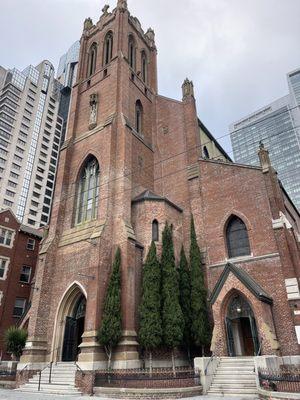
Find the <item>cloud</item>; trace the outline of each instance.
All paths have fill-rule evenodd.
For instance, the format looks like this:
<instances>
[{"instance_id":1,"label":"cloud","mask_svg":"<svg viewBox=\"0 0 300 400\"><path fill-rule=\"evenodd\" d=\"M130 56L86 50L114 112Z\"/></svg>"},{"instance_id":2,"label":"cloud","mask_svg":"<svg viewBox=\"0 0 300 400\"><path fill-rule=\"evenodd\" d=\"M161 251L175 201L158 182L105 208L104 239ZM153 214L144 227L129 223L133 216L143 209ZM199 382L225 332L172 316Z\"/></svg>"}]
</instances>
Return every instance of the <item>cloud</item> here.
<instances>
[{"instance_id":1,"label":"cloud","mask_svg":"<svg viewBox=\"0 0 300 400\"><path fill-rule=\"evenodd\" d=\"M161 94L179 99L181 95L181 84L186 76L194 81L199 116L213 134L217 137L228 133L228 125L232 122L273 100L286 94L288 90L285 76L287 72L300 66L300 55L299 48L300 26L299 22L300 0L185 0L179 3L169 0L128 0L131 13L139 18L144 28L153 27L156 33L158 52L159 89ZM48 59L57 67L59 58L81 34L84 19L89 16L95 21L99 18L104 2L97 0L1 0L0 31L1 65L11 68L15 66L21 69L31 63L36 65L43 59ZM229 152L231 151L228 136L220 142ZM107 2L114 8L116 1L111 0Z\"/></svg>"}]
</instances>

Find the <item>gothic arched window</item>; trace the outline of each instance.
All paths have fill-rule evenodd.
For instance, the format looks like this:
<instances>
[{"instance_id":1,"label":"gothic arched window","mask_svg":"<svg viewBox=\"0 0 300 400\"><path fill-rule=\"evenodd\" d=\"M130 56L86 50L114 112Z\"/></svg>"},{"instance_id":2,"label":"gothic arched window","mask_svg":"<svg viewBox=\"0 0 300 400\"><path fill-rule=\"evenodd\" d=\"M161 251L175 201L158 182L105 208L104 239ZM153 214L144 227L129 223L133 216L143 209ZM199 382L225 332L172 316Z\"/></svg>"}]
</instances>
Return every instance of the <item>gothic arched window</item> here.
<instances>
[{"instance_id":1,"label":"gothic arched window","mask_svg":"<svg viewBox=\"0 0 300 400\"><path fill-rule=\"evenodd\" d=\"M227 224L226 231L226 238L228 254L229 258L232 258L241 256L250 255L251 254L248 234L246 226L240 218L236 216L232 216L229 220Z\"/></svg>"},{"instance_id":2,"label":"gothic arched window","mask_svg":"<svg viewBox=\"0 0 300 400\"><path fill-rule=\"evenodd\" d=\"M97 48L97 44L95 43L93 43L90 48L88 55L88 70L87 77L89 77L94 74L94 73L96 69Z\"/></svg>"},{"instance_id":3,"label":"gothic arched window","mask_svg":"<svg viewBox=\"0 0 300 400\"><path fill-rule=\"evenodd\" d=\"M147 83L148 73L147 60L147 56L144 50L143 52L142 50L141 55L141 77L144 82Z\"/></svg>"},{"instance_id":4,"label":"gothic arched window","mask_svg":"<svg viewBox=\"0 0 300 400\"><path fill-rule=\"evenodd\" d=\"M134 37L131 35L129 36L128 47L128 59L130 67L135 70L136 66L136 49Z\"/></svg>"},{"instance_id":5,"label":"gothic arched window","mask_svg":"<svg viewBox=\"0 0 300 400\"><path fill-rule=\"evenodd\" d=\"M209 158L209 153L207 148L205 145L203 148L203 153L205 158L209 159L210 157Z\"/></svg>"},{"instance_id":6,"label":"gothic arched window","mask_svg":"<svg viewBox=\"0 0 300 400\"><path fill-rule=\"evenodd\" d=\"M99 195L99 166L98 162L95 157L90 157L86 162L82 168L77 185L77 198L76 221L77 224L97 218L97 214Z\"/></svg>"},{"instance_id":7,"label":"gothic arched window","mask_svg":"<svg viewBox=\"0 0 300 400\"><path fill-rule=\"evenodd\" d=\"M105 37L104 44L103 60L103 64L105 65L109 64L112 58L113 42L113 34L110 30L106 35Z\"/></svg>"},{"instance_id":8,"label":"gothic arched window","mask_svg":"<svg viewBox=\"0 0 300 400\"><path fill-rule=\"evenodd\" d=\"M142 104L140 100L138 100L136 101L135 110L135 128L138 133L142 133L143 125L143 108Z\"/></svg>"},{"instance_id":9,"label":"gothic arched window","mask_svg":"<svg viewBox=\"0 0 300 400\"><path fill-rule=\"evenodd\" d=\"M155 220L157 219L153 220L152 225L152 241L159 241L159 224L157 220Z\"/></svg>"}]
</instances>

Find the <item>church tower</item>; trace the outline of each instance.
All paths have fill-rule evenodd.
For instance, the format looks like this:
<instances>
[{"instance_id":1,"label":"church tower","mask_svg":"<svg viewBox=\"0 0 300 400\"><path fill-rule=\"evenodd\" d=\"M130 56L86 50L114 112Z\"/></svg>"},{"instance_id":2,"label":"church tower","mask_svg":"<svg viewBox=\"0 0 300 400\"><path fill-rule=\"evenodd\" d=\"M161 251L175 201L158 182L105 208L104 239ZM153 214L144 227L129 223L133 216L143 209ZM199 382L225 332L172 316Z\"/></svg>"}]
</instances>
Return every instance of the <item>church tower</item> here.
<instances>
[{"instance_id":1,"label":"church tower","mask_svg":"<svg viewBox=\"0 0 300 400\"><path fill-rule=\"evenodd\" d=\"M114 255L118 246L121 250L122 299L122 339L114 353L114 368L134 368L139 366L137 332L142 263L152 239L156 240L159 251L161 246L161 234L166 220L173 224L177 258L184 237L188 238L191 203L199 207L199 191L197 162L200 152L199 130L192 82L187 79L183 85L183 102L157 95L157 54L154 31L150 28L144 32L138 19L129 14L126 1L118 0L117 7L110 12L109 6L104 6L99 20L95 25L90 18L85 19L81 41L77 80L73 90L66 139L61 149L51 221L41 249L28 328L29 337L21 362L34 364L52 361L78 361L83 369L95 369L106 367L106 354L97 341L97 331L101 324L104 301ZM200 214L196 210L195 218L200 227Z\"/></svg>"}]
</instances>

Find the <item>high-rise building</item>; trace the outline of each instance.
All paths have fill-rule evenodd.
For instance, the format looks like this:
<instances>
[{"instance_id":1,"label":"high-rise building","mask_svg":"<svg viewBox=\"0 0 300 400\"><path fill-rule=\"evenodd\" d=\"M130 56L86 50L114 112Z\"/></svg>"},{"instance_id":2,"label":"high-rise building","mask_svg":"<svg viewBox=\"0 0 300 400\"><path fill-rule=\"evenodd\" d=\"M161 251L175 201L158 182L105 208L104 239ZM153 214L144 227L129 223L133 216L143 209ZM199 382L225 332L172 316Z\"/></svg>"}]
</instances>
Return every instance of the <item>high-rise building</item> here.
<instances>
[{"instance_id":1,"label":"high-rise building","mask_svg":"<svg viewBox=\"0 0 300 400\"><path fill-rule=\"evenodd\" d=\"M65 87L66 86L72 87L74 84L76 79L77 69L79 58L80 42L76 40L71 46L65 54L60 57L59 65L57 72L57 78L61 84Z\"/></svg>"},{"instance_id":2,"label":"high-rise building","mask_svg":"<svg viewBox=\"0 0 300 400\"><path fill-rule=\"evenodd\" d=\"M59 115L59 109L61 84L54 77L54 69L51 63L43 60L37 67L29 66L21 72L16 69L8 70L0 67L0 209L10 208L22 223L37 227L47 224L49 219L57 165L63 125L63 120Z\"/></svg>"},{"instance_id":3,"label":"high-rise building","mask_svg":"<svg viewBox=\"0 0 300 400\"><path fill-rule=\"evenodd\" d=\"M257 154L258 145L261 140L268 149L273 166L277 170L279 178L296 206L300 209L300 68L287 74L289 90L289 94L271 103L251 114L230 125L230 132L235 162L253 165L259 165L259 160Z\"/></svg>"},{"instance_id":4,"label":"high-rise building","mask_svg":"<svg viewBox=\"0 0 300 400\"><path fill-rule=\"evenodd\" d=\"M79 57L80 41L75 41L65 54L61 56L59 63L57 75L57 80L62 84L59 111L59 115L64 119L62 134L62 143L64 140L65 136L70 104L71 94L72 88L76 80Z\"/></svg>"}]
</instances>

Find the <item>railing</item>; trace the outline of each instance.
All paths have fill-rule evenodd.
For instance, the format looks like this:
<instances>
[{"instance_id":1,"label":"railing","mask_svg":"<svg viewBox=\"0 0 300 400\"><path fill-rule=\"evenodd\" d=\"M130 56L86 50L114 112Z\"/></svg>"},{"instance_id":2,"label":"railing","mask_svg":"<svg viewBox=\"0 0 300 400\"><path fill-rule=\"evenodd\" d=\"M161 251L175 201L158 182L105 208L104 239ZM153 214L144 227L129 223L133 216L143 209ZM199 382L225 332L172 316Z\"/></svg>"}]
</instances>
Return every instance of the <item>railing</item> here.
<instances>
[{"instance_id":1,"label":"railing","mask_svg":"<svg viewBox=\"0 0 300 400\"><path fill-rule=\"evenodd\" d=\"M217 358L212 352L212 354L206 366L204 371L204 375L207 375L207 372L209 367L213 360L215 360Z\"/></svg>"},{"instance_id":2,"label":"railing","mask_svg":"<svg viewBox=\"0 0 300 400\"><path fill-rule=\"evenodd\" d=\"M275 371L266 369L259 369L258 372L259 383L261 388L270 391L286 392L295 393L300 393L300 369L291 367L289 368Z\"/></svg>"},{"instance_id":3,"label":"railing","mask_svg":"<svg viewBox=\"0 0 300 400\"><path fill-rule=\"evenodd\" d=\"M261 337L261 340L259 344L259 348L256 354L254 355L259 356L261 354L262 344L263 339Z\"/></svg>"},{"instance_id":4,"label":"railing","mask_svg":"<svg viewBox=\"0 0 300 400\"><path fill-rule=\"evenodd\" d=\"M83 376L85 375L85 373L77 363L76 361L75 364L75 365L78 371L80 371Z\"/></svg>"},{"instance_id":5,"label":"railing","mask_svg":"<svg viewBox=\"0 0 300 400\"><path fill-rule=\"evenodd\" d=\"M176 368L176 376L174 376L174 372L172 368L153 368L151 372L149 368L145 369L121 370L105 370L97 372L95 378L95 386L130 387L141 388L146 387L144 388L174 387L190 387L199 385L199 375L192 368Z\"/></svg>"},{"instance_id":6,"label":"railing","mask_svg":"<svg viewBox=\"0 0 300 400\"><path fill-rule=\"evenodd\" d=\"M39 392L41 388L41 384L42 372L48 368L50 368L49 375L49 381L48 379L49 384L51 383L52 369L53 362L51 361L50 363L46 365L43 369L39 371L39 377L38 386L38 390Z\"/></svg>"}]
</instances>

